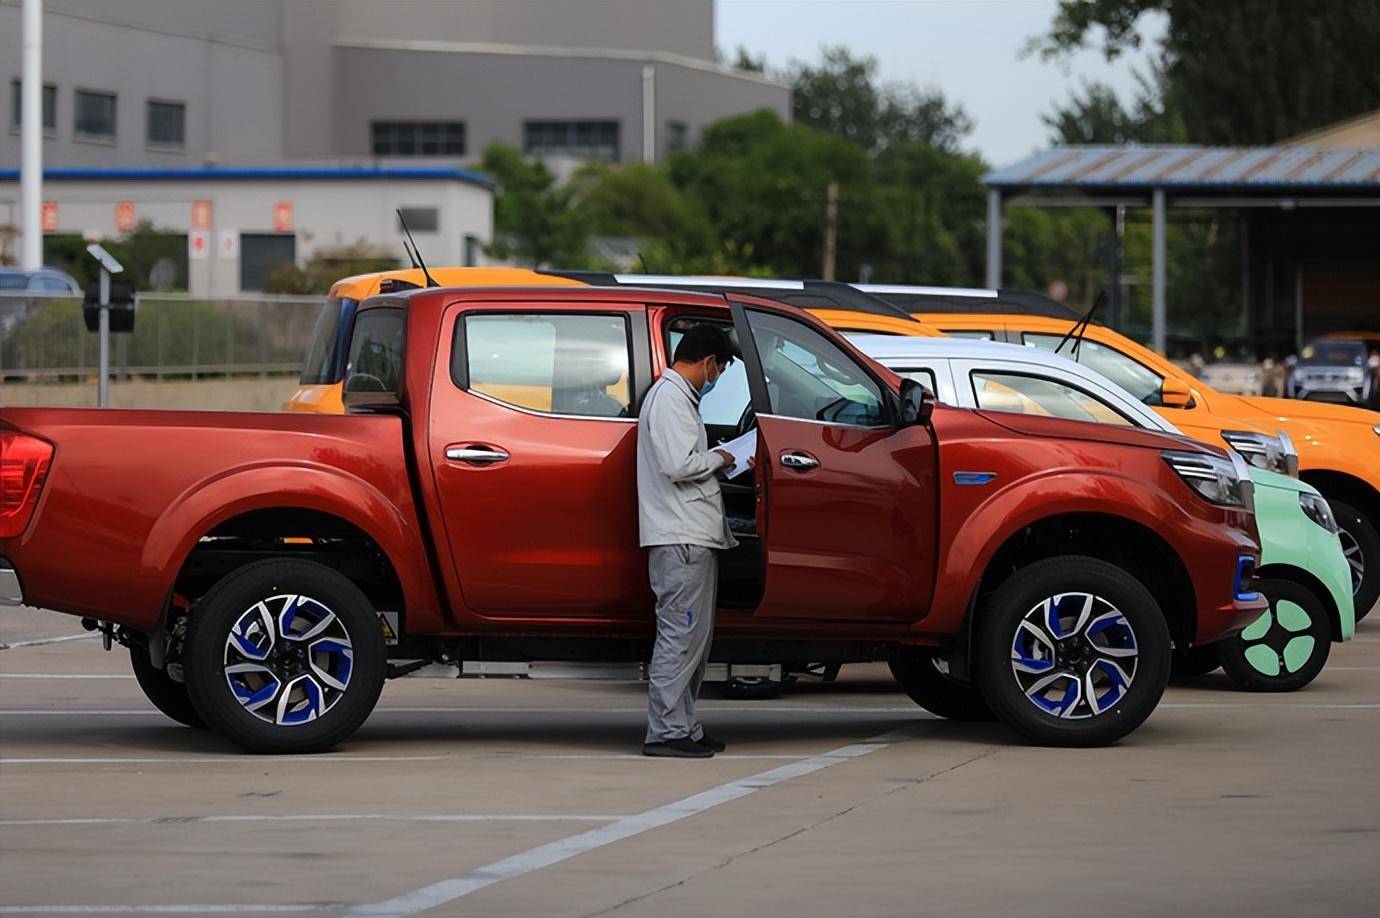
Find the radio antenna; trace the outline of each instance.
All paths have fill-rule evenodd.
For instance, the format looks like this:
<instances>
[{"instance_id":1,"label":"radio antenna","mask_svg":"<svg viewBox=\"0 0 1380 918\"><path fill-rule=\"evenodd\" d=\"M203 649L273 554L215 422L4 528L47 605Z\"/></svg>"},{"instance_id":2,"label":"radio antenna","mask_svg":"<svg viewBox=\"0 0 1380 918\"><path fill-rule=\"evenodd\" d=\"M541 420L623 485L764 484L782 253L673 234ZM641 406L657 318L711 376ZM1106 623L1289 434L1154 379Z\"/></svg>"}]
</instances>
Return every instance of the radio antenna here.
<instances>
[{"instance_id":1,"label":"radio antenna","mask_svg":"<svg viewBox=\"0 0 1380 918\"><path fill-rule=\"evenodd\" d=\"M411 248L408 252L409 258L413 263L413 267L421 269L428 287L436 287L440 286L431 276L421 256L420 252L399 208L396 212L400 225L406 237L405 250L407 247L406 243L410 243Z\"/></svg>"}]
</instances>

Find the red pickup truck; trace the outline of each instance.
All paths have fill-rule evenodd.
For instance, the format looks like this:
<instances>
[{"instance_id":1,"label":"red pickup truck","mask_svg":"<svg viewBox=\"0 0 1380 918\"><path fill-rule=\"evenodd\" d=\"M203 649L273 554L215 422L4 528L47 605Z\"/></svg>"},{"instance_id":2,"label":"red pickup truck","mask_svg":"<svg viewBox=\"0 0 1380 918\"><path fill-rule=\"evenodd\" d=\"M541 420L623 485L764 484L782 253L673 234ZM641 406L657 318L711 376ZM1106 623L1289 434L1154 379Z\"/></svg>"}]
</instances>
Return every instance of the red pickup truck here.
<instances>
[{"instance_id":1,"label":"red pickup truck","mask_svg":"<svg viewBox=\"0 0 1380 918\"><path fill-rule=\"evenodd\" d=\"M361 305L350 342L345 416L79 409L0 408L0 598L82 616L130 649L136 675L152 702L183 723L209 726L252 751L322 751L347 738L370 714L385 679L424 661L645 660L654 622L644 554L638 547L634 464L637 405L684 331L697 322L723 323L744 354L701 406L713 442L758 427L756 470L724 483L726 510L742 544L723 558L714 659L742 663L887 661L916 702L949 717L995 715L1032 740L1053 745L1105 745L1136 729L1162 697L1174 646L1213 641L1246 625L1265 607L1250 585L1258 554L1250 481L1238 460L1183 439L1123 427L935 406L928 390L879 366L802 310L759 298L644 289L427 289L374 297Z\"/></svg>"}]
</instances>

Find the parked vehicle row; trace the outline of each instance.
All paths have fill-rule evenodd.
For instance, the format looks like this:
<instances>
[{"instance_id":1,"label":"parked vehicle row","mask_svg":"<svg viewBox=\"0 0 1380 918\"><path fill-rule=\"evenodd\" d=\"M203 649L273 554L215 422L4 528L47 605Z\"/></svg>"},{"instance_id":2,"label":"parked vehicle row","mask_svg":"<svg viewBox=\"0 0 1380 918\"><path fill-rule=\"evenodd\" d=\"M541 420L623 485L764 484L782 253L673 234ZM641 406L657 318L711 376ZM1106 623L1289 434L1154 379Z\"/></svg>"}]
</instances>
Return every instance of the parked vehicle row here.
<instances>
[{"instance_id":1,"label":"parked vehicle row","mask_svg":"<svg viewBox=\"0 0 1380 918\"><path fill-rule=\"evenodd\" d=\"M740 545L723 559L716 659L732 663L888 661L906 685L933 671L936 656L1003 721L1034 742L1074 746L1109 744L1138 727L1165 691L1173 650L1233 637L1268 609L1256 586L1261 558L1254 485L1242 456L1157 430L938 404L925 386L883 367L807 310L759 294L549 285L537 287L401 289L364 299L350 323L342 396L347 416L0 408L4 497L0 528L0 596L84 617L130 649L142 687L170 716L211 727L249 749L274 752L324 750L350 736L373 708L385 679L426 661L643 660L651 637L650 591L637 538L633 457L638 399L664 367L677 336L698 322L721 323L743 353L740 403L703 404L713 439L758 429L756 470L724 484L725 502Z\"/></svg>"}]
</instances>

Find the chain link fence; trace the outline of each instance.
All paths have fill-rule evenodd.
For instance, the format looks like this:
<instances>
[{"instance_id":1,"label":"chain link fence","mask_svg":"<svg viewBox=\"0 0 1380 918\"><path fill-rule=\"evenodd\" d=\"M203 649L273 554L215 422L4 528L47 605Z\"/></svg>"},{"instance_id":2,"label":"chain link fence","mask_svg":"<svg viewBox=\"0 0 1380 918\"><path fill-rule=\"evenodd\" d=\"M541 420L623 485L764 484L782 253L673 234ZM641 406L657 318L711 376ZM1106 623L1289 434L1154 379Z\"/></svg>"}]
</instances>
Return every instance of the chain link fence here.
<instances>
[{"instance_id":1,"label":"chain link fence","mask_svg":"<svg viewBox=\"0 0 1380 918\"><path fill-rule=\"evenodd\" d=\"M120 407L236 409L278 408L293 391L318 314L326 301L324 296L247 295L230 299L208 299L179 294L143 294L138 297L133 333L111 335L110 357L112 405ZM95 405L99 345L97 334L86 329L81 299L65 295L32 293L0 294L0 405Z\"/></svg>"}]
</instances>

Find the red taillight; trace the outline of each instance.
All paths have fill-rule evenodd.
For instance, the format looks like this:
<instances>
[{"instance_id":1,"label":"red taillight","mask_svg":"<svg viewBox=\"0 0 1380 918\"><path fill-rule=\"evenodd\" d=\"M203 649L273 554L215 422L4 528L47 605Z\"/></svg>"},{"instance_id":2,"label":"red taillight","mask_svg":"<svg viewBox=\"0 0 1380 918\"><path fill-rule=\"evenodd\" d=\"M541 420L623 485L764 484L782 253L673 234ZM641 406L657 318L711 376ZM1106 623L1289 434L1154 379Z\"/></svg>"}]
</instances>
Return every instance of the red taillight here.
<instances>
[{"instance_id":1,"label":"red taillight","mask_svg":"<svg viewBox=\"0 0 1380 918\"><path fill-rule=\"evenodd\" d=\"M15 538L23 532L35 508L50 466L53 450L52 445L43 440L19 433L0 431L0 538Z\"/></svg>"}]
</instances>

